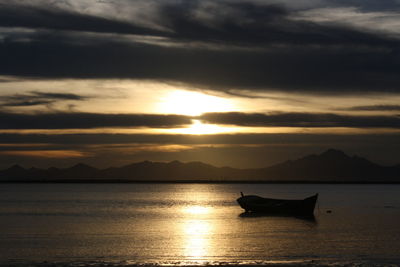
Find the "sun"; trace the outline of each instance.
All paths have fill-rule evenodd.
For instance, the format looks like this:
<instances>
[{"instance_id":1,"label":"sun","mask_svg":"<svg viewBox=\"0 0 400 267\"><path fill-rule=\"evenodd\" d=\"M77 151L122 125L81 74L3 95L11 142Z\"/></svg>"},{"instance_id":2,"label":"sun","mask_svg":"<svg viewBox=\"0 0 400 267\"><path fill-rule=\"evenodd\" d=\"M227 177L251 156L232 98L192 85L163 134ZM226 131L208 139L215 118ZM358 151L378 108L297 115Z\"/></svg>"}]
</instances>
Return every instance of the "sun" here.
<instances>
[{"instance_id":1,"label":"sun","mask_svg":"<svg viewBox=\"0 0 400 267\"><path fill-rule=\"evenodd\" d=\"M195 117L208 112L227 112L235 110L235 106L230 99L206 94L198 92L183 90L173 90L160 97L160 100L156 107L156 112L167 114L175 114L191 116ZM192 124L187 127L170 129L163 129L163 131L172 133L200 135L224 133L233 131L232 127L225 127L213 124L207 124L196 118L192 118Z\"/></svg>"},{"instance_id":2,"label":"sun","mask_svg":"<svg viewBox=\"0 0 400 267\"><path fill-rule=\"evenodd\" d=\"M156 108L158 112L162 113L173 114L178 114L192 116L197 116L207 112L226 112L234 110L234 105L227 99L221 97L209 95L202 93L189 91L179 90L175 90L168 93L161 98L160 102Z\"/></svg>"}]
</instances>

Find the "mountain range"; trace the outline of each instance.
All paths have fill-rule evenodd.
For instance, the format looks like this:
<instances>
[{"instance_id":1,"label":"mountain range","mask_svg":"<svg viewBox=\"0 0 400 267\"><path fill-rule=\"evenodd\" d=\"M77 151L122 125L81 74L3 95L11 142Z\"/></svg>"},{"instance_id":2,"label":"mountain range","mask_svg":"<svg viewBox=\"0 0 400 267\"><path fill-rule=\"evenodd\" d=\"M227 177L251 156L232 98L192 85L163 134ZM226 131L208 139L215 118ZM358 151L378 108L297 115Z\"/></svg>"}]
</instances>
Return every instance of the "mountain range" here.
<instances>
[{"instance_id":1,"label":"mountain range","mask_svg":"<svg viewBox=\"0 0 400 267\"><path fill-rule=\"evenodd\" d=\"M315 182L364 183L400 183L400 164L393 166L385 166L379 165L359 156L349 156L340 150L330 149L318 155L309 155L296 160L291 160L265 168L249 169L240 169L228 167L217 167L200 162L192 162L184 163L179 161L165 162L156 162L146 161L134 163L124 166L99 169L80 163L69 168L57 168L53 167L46 169L32 168L28 169L15 165L7 169L0 171L0 182L7 182Z\"/></svg>"}]
</instances>

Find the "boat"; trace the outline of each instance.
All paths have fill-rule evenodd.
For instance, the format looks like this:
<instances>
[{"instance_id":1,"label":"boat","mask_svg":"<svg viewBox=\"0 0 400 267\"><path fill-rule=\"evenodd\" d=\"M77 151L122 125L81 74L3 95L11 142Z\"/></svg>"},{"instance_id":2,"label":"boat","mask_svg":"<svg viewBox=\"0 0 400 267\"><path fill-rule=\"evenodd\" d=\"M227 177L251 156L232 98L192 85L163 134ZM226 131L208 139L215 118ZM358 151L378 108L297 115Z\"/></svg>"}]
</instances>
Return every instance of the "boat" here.
<instances>
[{"instance_id":1,"label":"boat","mask_svg":"<svg viewBox=\"0 0 400 267\"><path fill-rule=\"evenodd\" d=\"M308 216L313 216L315 206L318 198L318 194L308 197L304 199L297 200L279 199L266 198L254 195L244 195L241 191L241 197L236 200L246 213L255 213L274 214L285 215Z\"/></svg>"}]
</instances>

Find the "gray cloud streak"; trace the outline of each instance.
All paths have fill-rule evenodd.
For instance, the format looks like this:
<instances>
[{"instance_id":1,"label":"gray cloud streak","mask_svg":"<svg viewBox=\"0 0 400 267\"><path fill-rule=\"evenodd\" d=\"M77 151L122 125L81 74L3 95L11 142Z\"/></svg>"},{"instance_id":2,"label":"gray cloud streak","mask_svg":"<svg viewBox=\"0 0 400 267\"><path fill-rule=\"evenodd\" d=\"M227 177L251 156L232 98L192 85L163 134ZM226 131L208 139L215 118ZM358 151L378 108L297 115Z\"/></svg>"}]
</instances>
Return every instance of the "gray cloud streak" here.
<instances>
[{"instance_id":1,"label":"gray cloud streak","mask_svg":"<svg viewBox=\"0 0 400 267\"><path fill-rule=\"evenodd\" d=\"M48 105L60 101L70 100L79 101L87 100L90 97L69 93L61 93L41 92L33 91L28 94L19 94L0 96L0 106L7 107L20 107L27 106L44 105Z\"/></svg>"},{"instance_id":2,"label":"gray cloud streak","mask_svg":"<svg viewBox=\"0 0 400 267\"><path fill-rule=\"evenodd\" d=\"M118 33L131 34L159 34L162 32L134 25L132 23L124 22L87 14L75 12L52 6L42 7L43 6L23 5L11 3L11 4L0 3L0 26L7 27L23 27L37 29L64 30L90 32Z\"/></svg>"},{"instance_id":3,"label":"gray cloud streak","mask_svg":"<svg viewBox=\"0 0 400 267\"><path fill-rule=\"evenodd\" d=\"M343 115L328 113L270 113L272 114L231 112L225 113L206 113L200 116L196 117L181 115L141 114L119 114L85 113L79 112L26 114L22 114L2 112L0 115L0 129L83 129L119 127L121 128L138 127L161 128L170 128L185 127L191 124L192 119L198 119L206 123L224 125L233 125L247 127L302 127L309 128L324 127L379 128L400 128L400 116L361 116Z\"/></svg>"},{"instance_id":4,"label":"gray cloud streak","mask_svg":"<svg viewBox=\"0 0 400 267\"><path fill-rule=\"evenodd\" d=\"M53 113L31 114L22 114L1 112L0 115L0 129L86 129L112 127L133 127L168 128L183 127L191 123L190 117L178 115L137 114L109 114L87 113Z\"/></svg>"},{"instance_id":5,"label":"gray cloud streak","mask_svg":"<svg viewBox=\"0 0 400 267\"><path fill-rule=\"evenodd\" d=\"M265 127L336 127L374 128L400 128L400 116L361 116L343 115L328 113L273 113L269 114L255 113L249 113L231 112L229 113L206 113L199 117L203 122L217 124L224 124L242 126Z\"/></svg>"},{"instance_id":6,"label":"gray cloud streak","mask_svg":"<svg viewBox=\"0 0 400 267\"><path fill-rule=\"evenodd\" d=\"M348 108L347 110L354 111L400 111L400 105L370 105L368 106L357 106Z\"/></svg>"}]
</instances>

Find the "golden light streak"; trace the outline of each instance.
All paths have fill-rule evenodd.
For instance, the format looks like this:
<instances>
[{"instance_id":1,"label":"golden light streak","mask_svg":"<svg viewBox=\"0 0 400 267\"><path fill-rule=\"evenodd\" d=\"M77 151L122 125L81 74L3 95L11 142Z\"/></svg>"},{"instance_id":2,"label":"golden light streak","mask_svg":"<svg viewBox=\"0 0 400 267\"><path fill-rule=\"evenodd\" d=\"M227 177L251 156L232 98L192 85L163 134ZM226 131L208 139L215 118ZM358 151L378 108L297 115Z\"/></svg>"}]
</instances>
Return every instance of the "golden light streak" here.
<instances>
[{"instance_id":1,"label":"golden light streak","mask_svg":"<svg viewBox=\"0 0 400 267\"><path fill-rule=\"evenodd\" d=\"M211 211L209 207L200 206L196 205L198 206L189 206L184 208L184 212L190 214L197 215L210 213Z\"/></svg>"},{"instance_id":2,"label":"golden light streak","mask_svg":"<svg viewBox=\"0 0 400 267\"><path fill-rule=\"evenodd\" d=\"M85 157L91 155L88 153L79 151L69 150L39 150L29 151L31 150L25 151L19 150L17 151L0 151L0 154L4 155L15 156L39 157L46 158L70 158Z\"/></svg>"},{"instance_id":3,"label":"golden light streak","mask_svg":"<svg viewBox=\"0 0 400 267\"><path fill-rule=\"evenodd\" d=\"M193 123L189 126L185 128L166 129L165 131L171 133L183 134L196 135L205 135L227 133L231 133L240 131L239 127L227 127L221 126L214 124L205 124L203 123L199 120L192 120Z\"/></svg>"},{"instance_id":4,"label":"golden light streak","mask_svg":"<svg viewBox=\"0 0 400 267\"><path fill-rule=\"evenodd\" d=\"M159 144L117 144L105 145L89 145L86 147L96 150L106 151L109 150L124 154L133 154L145 152L177 152L194 149L196 147L192 145L171 145L165 144L167 145Z\"/></svg>"},{"instance_id":5,"label":"golden light streak","mask_svg":"<svg viewBox=\"0 0 400 267\"><path fill-rule=\"evenodd\" d=\"M52 144L42 143L11 143L5 144L7 143L0 143L0 147L48 147L52 146Z\"/></svg>"},{"instance_id":6,"label":"golden light streak","mask_svg":"<svg viewBox=\"0 0 400 267\"><path fill-rule=\"evenodd\" d=\"M234 105L228 99L196 92L180 90L169 91L163 98L162 96L161 101L156 108L157 112L169 114L177 114L193 116L197 116L207 112L223 112L234 111Z\"/></svg>"},{"instance_id":7,"label":"golden light streak","mask_svg":"<svg viewBox=\"0 0 400 267\"><path fill-rule=\"evenodd\" d=\"M214 124L204 124L198 120L192 120L195 122L187 128L175 128L167 129L153 128L155 129L147 128L128 129L124 128L110 128L88 129L46 129L21 129L0 130L0 133L15 134L46 134L50 135L77 134L187 134L191 135L220 134L281 134L290 133L294 134L298 133L303 134L335 134L339 135L356 134L362 135L365 134L393 134L400 133L400 129L386 128L357 128L335 127L306 128L302 127L237 127L222 126Z\"/></svg>"}]
</instances>

